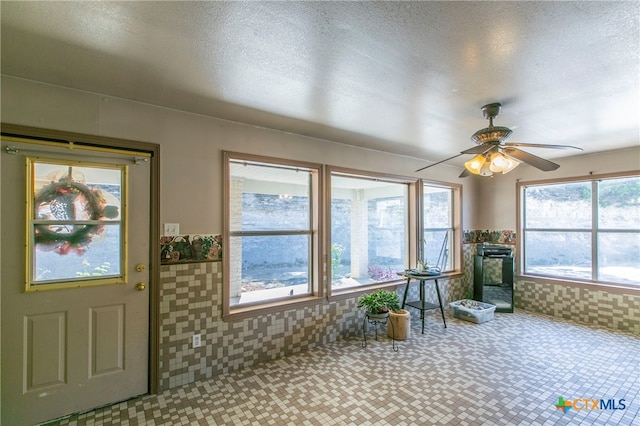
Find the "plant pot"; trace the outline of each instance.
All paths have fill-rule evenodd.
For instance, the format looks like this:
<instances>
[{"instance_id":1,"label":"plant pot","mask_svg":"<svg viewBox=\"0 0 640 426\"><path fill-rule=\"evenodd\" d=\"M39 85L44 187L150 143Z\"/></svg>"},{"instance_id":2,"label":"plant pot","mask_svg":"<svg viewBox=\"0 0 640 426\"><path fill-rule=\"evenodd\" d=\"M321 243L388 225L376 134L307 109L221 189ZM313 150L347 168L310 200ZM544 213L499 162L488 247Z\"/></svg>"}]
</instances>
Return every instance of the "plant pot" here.
<instances>
[{"instance_id":1,"label":"plant pot","mask_svg":"<svg viewBox=\"0 0 640 426\"><path fill-rule=\"evenodd\" d=\"M386 319L389 314L389 312L385 312L373 313L369 312L368 315L370 321L380 321Z\"/></svg>"},{"instance_id":2,"label":"plant pot","mask_svg":"<svg viewBox=\"0 0 640 426\"><path fill-rule=\"evenodd\" d=\"M402 309L397 311L389 311L389 320L392 324L387 325L388 337L392 337L397 340L404 340L410 338L410 312L406 310Z\"/></svg>"}]
</instances>

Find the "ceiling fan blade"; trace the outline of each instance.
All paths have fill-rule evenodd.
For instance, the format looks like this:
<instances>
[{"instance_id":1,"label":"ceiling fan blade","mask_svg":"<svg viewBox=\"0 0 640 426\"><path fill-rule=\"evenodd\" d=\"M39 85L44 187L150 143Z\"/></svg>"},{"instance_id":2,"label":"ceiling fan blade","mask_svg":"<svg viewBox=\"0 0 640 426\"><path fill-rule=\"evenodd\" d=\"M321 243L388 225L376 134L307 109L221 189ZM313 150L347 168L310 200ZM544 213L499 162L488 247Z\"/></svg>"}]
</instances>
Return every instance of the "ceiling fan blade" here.
<instances>
[{"instance_id":1,"label":"ceiling fan blade","mask_svg":"<svg viewBox=\"0 0 640 426\"><path fill-rule=\"evenodd\" d=\"M539 169L543 171L552 171L558 169L560 166L557 164L550 161L513 147L504 147L502 149L504 153L516 159Z\"/></svg>"},{"instance_id":2,"label":"ceiling fan blade","mask_svg":"<svg viewBox=\"0 0 640 426\"><path fill-rule=\"evenodd\" d=\"M463 155L463 153L456 155L442 160L428 165L417 170L414 172L418 172L423 170L434 166L450 160L458 157L461 155Z\"/></svg>"},{"instance_id":3,"label":"ceiling fan blade","mask_svg":"<svg viewBox=\"0 0 640 426\"><path fill-rule=\"evenodd\" d=\"M459 176L459 178L463 178L469 176L470 174L470 172L465 168Z\"/></svg>"},{"instance_id":4,"label":"ceiling fan blade","mask_svg":"<svg viewBox=\"0 0 640 426\"><path fill-rule=\"evenodd\" d=\"M504 143L503 146L520 147L542 148L557 149L574 149L578 150L583 151L583 149L579 147L567 145L540 144L521 143L515 142L510 142L508 143Z\"/></svg>"},{"instance_id":5,"label":"ceiling fan blade","mask_svg":"<svg viewBox=\"0 0 640 426\"><path fill-rule=\"evenodd\" d=\"M492 144L480 144L482 145L477 145L473 147L463 151L461 151L461 154L479 154L484 153L491 149L496 145Z\"/></svg>"},{"instance_id":6,"label":"ceiling fan blade","mask_svg":"<svg viewBox=\"0 0 640 426\"><path fill-rule=\"evenodd\" d=\"M493 148L496 145L490 144L488 145L484 144L482 145L478 145L471 148L463 151L459 154L428 165L417 170L414 172L418 172L442 163L458 157L465 154L477 154L484 153Z\"/></svg>"}]
</instances>

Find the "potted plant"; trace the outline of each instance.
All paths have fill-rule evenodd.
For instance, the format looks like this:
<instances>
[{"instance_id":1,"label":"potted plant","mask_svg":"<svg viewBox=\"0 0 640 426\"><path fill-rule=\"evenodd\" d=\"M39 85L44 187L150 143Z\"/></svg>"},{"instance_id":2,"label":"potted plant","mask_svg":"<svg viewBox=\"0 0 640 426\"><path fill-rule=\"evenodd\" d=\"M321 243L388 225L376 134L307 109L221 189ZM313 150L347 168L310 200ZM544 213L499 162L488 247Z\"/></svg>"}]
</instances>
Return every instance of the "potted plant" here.
<instances>
[{"instance_id":1,"label":"potted plant","mask_svg":"<svg viewBox=\"0 0 640 426\"><path fill-rule=\"evenodd\" d=\"M358 300L357 307L364 309L372 320L375 319L382 319L388 316L389 311L398 310L400 309L398 296L396 292L379 289L371 293L364 295Z\"/></svg>"},{"instance_id":2,"label":"potted plant","mask_svg":"<svg viewBox=\"0 0 640 426\"><path fill-rule=\"evenodd\" d=\"M377 320L386 318L388 316L390 322L392 322L391 326L387 328L388 336L398 340L403 340L410 337L410 315L409 311L400 308L399 298L395 291L389 291L380 289L369 294L362 296L359 300L357 306L364 309L369 316L369 320Z\"/></svg>"}]
</instances>

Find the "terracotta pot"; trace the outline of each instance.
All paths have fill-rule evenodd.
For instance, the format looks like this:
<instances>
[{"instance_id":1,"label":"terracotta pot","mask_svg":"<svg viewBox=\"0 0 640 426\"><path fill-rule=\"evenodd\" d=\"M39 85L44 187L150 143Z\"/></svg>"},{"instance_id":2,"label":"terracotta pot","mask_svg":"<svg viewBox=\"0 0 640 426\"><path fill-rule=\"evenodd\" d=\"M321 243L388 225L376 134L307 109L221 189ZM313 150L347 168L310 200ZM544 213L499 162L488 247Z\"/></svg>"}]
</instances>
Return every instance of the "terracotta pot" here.
<instances>
[{"instance_id":1,"label":"terracotta pot","mask_svg":"<svg viewBox=\"0 0 640 426\"><path fill-rule=\"evenodd\" d=\"M392 337L398 340L404 340L410 338L410 312L403 309L398 311L389 311L389 320L392 324L387 325L388 337Z\"/></svg>"}]
</instances>

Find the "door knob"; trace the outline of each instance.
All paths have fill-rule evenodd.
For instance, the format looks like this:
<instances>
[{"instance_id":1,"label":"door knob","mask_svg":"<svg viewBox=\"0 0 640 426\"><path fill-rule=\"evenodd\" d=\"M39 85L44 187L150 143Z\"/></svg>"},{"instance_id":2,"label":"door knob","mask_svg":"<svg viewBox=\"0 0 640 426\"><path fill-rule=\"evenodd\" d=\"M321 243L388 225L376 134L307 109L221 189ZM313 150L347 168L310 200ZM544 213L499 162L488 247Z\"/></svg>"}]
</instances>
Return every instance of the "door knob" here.
<instances>
[{"instance_id":1,"label":"door knob","mask_svg":"<svg viewBox=\"0 0 640 426\"><path fill-rule=\"evenodd\" d=\"M145 283L141 282L140 282L136 284L136 290L139 291L144 291L146 287Z\"/></svg>"}]
</instances>

